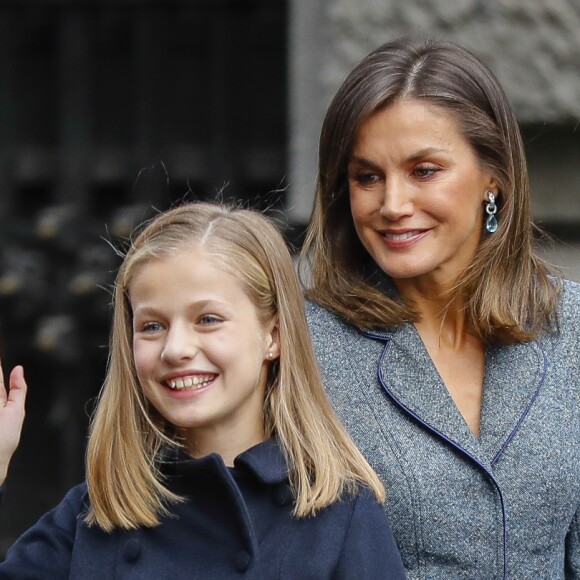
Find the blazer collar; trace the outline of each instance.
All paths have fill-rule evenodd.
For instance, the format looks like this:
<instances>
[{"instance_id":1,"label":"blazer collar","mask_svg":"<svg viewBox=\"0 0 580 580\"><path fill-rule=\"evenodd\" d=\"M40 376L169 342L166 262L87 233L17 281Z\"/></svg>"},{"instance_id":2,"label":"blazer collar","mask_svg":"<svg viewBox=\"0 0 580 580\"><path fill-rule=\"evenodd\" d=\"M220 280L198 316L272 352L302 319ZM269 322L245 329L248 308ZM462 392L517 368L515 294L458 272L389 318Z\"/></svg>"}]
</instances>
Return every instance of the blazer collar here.
<instances>
[{"instance_id":1,"label":"blazer collar","mask_svg":"<svg viewBox=\"0 0 580 580\"><path fill-rule=\"evenodd\" d=\"M517 434L542 389L548 370L548 361L541 342L533 341L528 343L506 346L496 346L487 348L480 432L480 445L486 457L490 458L492 465L498 461L509 444Z\"/></svg>"},{"instance_id":2,"label":"blazer collar","mask_svg":"<svg viewBox=\"0 0 580 580\"><path fill-rule=\"evenodd\" d=\"M406 324L391 330L364 333L385 343L378 365L379 382L394 402L426 427L485 466L491 467L499 458L516 434L540 391L547 368L546 360L541 345L534 342L510 346L491 347L487 349L484 376L484 390L481 419L480 435L477 439L464 420L436 369L414 325Z\"/></svg>"}]
</instances>

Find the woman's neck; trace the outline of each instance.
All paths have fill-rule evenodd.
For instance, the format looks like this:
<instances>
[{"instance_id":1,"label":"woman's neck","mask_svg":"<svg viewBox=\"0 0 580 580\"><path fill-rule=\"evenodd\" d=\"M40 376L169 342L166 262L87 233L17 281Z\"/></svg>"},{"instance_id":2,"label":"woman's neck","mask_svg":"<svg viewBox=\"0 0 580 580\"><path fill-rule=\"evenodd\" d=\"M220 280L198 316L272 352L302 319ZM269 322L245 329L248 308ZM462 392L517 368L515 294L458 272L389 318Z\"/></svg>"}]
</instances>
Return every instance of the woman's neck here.
<instances>
[{"instance_id":1,"label":"woman's neck","mask_svg":"<svg viewBox=\"0 0 580 580\"><path fill-rule=\"evenodd\" d=\"M405 299L411 300L420 318L415 325L423 343L432 361L456 406L475 437L479 437L482 405L485 356L485 346L481 340L470 331L470 324L465 310L466 301L458 298L451 299L450 287L431 285L403 284L398 290Z\"/></svg>"},{"instance_id":2,"label":"woman's neck","mask_svg":"<svg viewBox=\"0 0 580 580\"><path fill-rule=\"evenodd\" d=\"M432 279L424 282L402 280L394 281L399 293L405 300L411 302L419 317L416 327L422 335L428 335L432 337L438 337L438 341L452 348L460 348L469 333L469 323L466 312L465 305L466 301L461 297L451 297L451 291L452 285L438 283Z\"/></svg>"}]
</instances>

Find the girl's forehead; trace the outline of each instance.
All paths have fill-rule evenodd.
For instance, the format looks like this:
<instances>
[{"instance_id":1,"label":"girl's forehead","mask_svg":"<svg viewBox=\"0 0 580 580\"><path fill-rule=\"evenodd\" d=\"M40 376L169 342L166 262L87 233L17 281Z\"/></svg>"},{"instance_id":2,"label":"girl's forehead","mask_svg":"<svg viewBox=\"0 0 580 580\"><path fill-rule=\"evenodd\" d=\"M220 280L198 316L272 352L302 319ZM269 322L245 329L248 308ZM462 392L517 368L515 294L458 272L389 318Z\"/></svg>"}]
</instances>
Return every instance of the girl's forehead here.
<instances>
[{"instance_id":1,"label":"girl's forehead","mask_svg":"<svg viewBox=\"0 0 580 580\"><path fill-rule=\"evenodd\" d=\"M130 273L126 288L131 299L137 292L149 287L151 292L156 291L169 295L178 292L181 287L186 286L191 289L204 288L209 289L214 283L216 292L241 291L249 296L248 287L253 285L243 266L238 267L235 256L226 257L221 253L199 246L189 246L160 254L151 255L135 263Z\"/></svg>"},{"instance_id":2,"label":"girl's forehead","mask_svg":"<svg viewBox=\"0 0 580 580\"><path fill-rule=\"evenodd\" d=\"M130 279L129 284L137 275L150 266L161 263L167 263L186 258L196 258L200 260L209 259L211 255L203 246L196 244L183 244L179 245L159 246L152 244L144 246L135 252L135 254L127 259L127 269Z\"/></svg>"}]
</instances>

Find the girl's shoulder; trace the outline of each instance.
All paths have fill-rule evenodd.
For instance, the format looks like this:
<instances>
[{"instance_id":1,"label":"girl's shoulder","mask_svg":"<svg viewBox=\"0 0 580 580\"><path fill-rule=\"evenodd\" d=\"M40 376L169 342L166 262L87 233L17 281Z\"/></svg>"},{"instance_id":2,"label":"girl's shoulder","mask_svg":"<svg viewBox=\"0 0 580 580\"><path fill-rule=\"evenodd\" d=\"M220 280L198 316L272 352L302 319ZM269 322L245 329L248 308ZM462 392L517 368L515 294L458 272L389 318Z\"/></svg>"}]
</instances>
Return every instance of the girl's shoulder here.
<instances>
[{"instance_id":1,"label":"girl's shoulder","mask_svg":"<svg viewBox=\"0 0 580 580\"><path fill-rule=\"evenodd\" d=\"M350 516L347 524L343 527L344 531L341 554L336 572L337 576L348 578L354 577L365 578L398 580L406 577L400 554L395 542L392 530L390 526L383 506L378 503L372 491L365 486L361 486L356 494L350 496Z\"/></svg>"},{"instance_id":2,"label":"girl's shoulder","mask_svg":"<svg viewBox=\"0 0 580 580\"><path fill-rule=\"evenodd\" d=\"M38 523L42 526L50 527L55 526L63 530L70 529L76 529L88 507L89 499L86 482L83 482L71 488L66 494L59 504L41 518Z\"/></svg>"},{"instance_id":3,"label":"girl's shoulder","mask_svg":"<svg viewBox=\"0 0 580 580\"><path fill-rule=\"evenodd\" d=\"M83 516L88 499L86 484L82 483L72 488L57 506L43 516L14 543L7 553L4 561L0 566L0 578L21 578L20 572L25 568L30 577L55 578L68 578L73 545L77 536L78 527L83 525ZM46 563L50 561L50 573L48 576Z\"/></svg>"}]
</instances>

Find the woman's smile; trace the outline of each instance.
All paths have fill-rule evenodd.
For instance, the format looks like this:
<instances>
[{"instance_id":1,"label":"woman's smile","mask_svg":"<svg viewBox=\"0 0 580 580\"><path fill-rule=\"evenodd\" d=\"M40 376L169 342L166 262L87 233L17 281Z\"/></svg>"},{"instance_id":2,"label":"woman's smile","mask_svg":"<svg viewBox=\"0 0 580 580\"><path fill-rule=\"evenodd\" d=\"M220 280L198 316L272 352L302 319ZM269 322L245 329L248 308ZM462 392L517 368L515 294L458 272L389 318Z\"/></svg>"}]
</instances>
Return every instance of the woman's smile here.
<instances>
[{"instance_id":1,"label":"woman's smile","mask_svg":"<svg viewBox=\"0 0 580 580\"><path fill-rule=\"evenodd\" d=\"M485 202L488 191L498 191L489 171L482 166L469 143L461 133L454 118L448 113L432 105L413 100L402 100L370 116L359 128L348 167L350 206L355 229L364 247L381 269L394 280L432 277L451 284L473 260L481 235Z\"/></svg>"},{"instance_id":2,"label":"woman's smile","mask_svg":"<svg viewBox=\"0 0 580 580\"><path fill-rule=\"evenodd\" d=\"M429 234L429 230L423 229L412 229L414 230L398 231L383 231L378 233L383 236L385 244L391 248L395 249L400 248L406 248L413 245L420 240Z\"/></svg>"}]
</instances>

